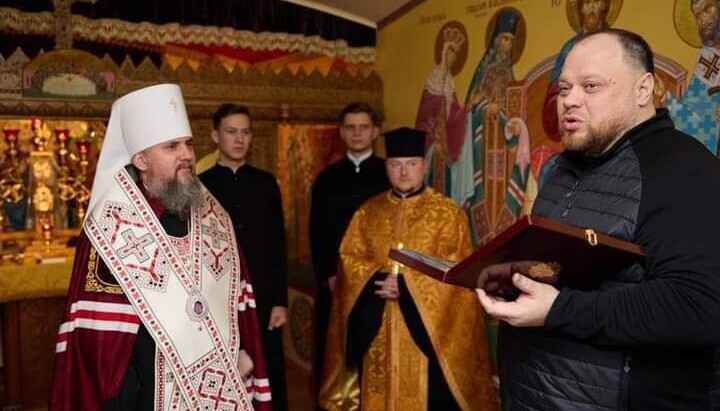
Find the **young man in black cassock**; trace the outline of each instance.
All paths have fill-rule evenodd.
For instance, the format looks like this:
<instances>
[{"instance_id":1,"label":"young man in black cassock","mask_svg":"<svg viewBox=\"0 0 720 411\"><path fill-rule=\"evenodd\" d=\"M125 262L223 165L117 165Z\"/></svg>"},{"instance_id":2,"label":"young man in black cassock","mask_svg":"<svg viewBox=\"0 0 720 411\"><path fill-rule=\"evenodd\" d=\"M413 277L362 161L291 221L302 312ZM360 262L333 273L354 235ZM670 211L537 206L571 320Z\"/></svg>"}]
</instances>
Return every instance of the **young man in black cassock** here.
<instances>
[{"instance_id":1,"label":"young man in black cassock","mask_svg":"<svg viewBox=\"0 0 720 411\"><path fill-rule=\"evenodd\" d=\"M200 175L201 180L231 216L237 238L246 259L250 276L253 284L267 367L269 376L273 411L287 410L287 401L285 371L282 341L282 326L287 322L287 260L283 213L280 192L276 179L272 174L246 164L246 158L252 138L251 121L248 108L235 104L221 104L213 118L212 140L218 145L219 157L216 165Z\"/></svg>"},{"instance_id":2,"label":"young man in black cassock","mask_svg":"<svg viewBox=\"0 0 720 411\"><path fill-rule=\"evenodd\" d=\"M347 148L347 153L344 158L328 166L319 174L312 187L312 200L310 220L310 235L312 258L317 286L315 305L316 316L314 379L318 390L324 361L325 343L335 277L337 272L340 243L353 214L365 200L389 188L389 184L383 159L373 154L372 144L379 134L380 121L376 112L367 104L356 102L345 107L339 116L340 124L339 133Z\"/></svg>"}]
</instances>

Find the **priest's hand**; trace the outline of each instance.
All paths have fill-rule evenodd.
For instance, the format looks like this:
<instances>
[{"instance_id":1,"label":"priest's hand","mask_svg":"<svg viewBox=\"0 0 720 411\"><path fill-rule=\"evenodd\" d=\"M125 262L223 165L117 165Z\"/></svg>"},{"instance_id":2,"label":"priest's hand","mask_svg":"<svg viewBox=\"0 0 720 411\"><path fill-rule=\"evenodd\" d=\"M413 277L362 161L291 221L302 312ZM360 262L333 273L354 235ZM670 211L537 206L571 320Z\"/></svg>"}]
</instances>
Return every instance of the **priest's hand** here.
<instances>
[{"instance_id":1,"label":"priest's hand","mask_svg":"<svg viewBox=\"0 0 720 411\"><path fill-rule=\"evenodd\" d=\"M522 327L543 326L546 318L559 292L556 288L550 285L535 281L516 272L512 277L512 283L519 291L519 296L513 301L506 301L501 298L488 295L482 288L475 289L479 299L486 312L491 316L499 320L504 321L513 326Z\"/></svg>"},{"instance_id":2,"label":"priest's hand","mask_svg":"<svg viewBox=\"0 0 720 411\"><path fill-rule=\"evenodd\" d=\"M374 293L381 298L386 299L397 299L399 296L399 289L398 284L397 275L392 274L388 274L385 280L374 281L374 284L379 287Z\"/></svg>"},{"instance_id":3,"label":"priest's hand","mask_svg":"<svg viewBox=\"0 0 720 411\"><path fill-rule=\"evenodd\" d=\"M274 306L271 310L269 323L268 324L268 330L272 331L273 330L282 327L287 321L287 307L281 306Z\"/></svg>"},{"instance_id":4,"label":"priest's hand","mask_svg":"<svg viewBox=\"0 0 720 411\"><path fill-rule=\"evenodd\" d=\"M253 361L244 349L241 349L238 354L238 358L237 363L238 370L242 378L245 379L249 377L254 367Z\"/></svg>"}]
</instances>

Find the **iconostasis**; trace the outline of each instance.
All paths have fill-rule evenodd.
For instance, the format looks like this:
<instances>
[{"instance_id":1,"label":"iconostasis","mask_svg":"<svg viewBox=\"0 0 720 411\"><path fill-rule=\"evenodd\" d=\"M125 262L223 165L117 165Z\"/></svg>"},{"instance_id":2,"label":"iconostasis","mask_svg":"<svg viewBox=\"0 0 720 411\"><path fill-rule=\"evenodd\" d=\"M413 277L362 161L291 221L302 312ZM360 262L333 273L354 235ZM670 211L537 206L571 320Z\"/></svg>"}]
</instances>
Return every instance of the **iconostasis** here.
<instances>
[{"instance_id":1,"label":"iconostasis","mask_svg":"<svg viewBox=\"0 0 720 411\"><path fill-rule=\"evenodd\" d=\"M3 234L0 244L0 250L10 251L14 248L19 250L37 241L46 246L57 243L62 245L75 235L83 218L89 197L95 163L105 131L105 125L103 121L58 119L36 117L0 119L1 136L0 143L0 229Z\"/></svg>"}]
</instances>

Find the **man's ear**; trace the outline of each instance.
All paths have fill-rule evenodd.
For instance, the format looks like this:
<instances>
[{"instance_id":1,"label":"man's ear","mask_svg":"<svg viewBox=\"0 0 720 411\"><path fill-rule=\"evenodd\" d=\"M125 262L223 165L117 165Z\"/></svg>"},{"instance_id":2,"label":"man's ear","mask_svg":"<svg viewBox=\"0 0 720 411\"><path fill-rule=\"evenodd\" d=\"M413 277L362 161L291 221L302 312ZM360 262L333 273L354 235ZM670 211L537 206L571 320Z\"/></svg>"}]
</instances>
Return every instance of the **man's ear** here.
<instances>
[{"instance_id":1,"label":"man's ear","mask_svg":"<svg viewBox=\"0 0 720 411\"><path fill-rule=\"evenodd\" d=\"M219 132L215 129L213 129L211 133L211 137L213 141L215 144L219 144Z\"/></svg>"},{"instance_id":2,"label":"man's ear","mask_svg":"<svg viewBox=\"0 0 720 411\"><path fill-rule=\"evenodd\" d=\"M377 138L380 134L380 127L375 125L373 125L372 139L373 141L377 139Z\"/></svg>"},{"instance_id":3,"label":"man's ear","mask_svg":"<svg viewBox=\"0 0 720 411\"><path fill-rule=\"evenodd\" d=\"M148 165L147 154L143 151L141 151L133 156L132 159L132 163L139 171L143 172L147 171L148 167Z\"/></svg>"},{"instance_id":4,"label":"man's ear","mask_svg":"<svg viewBox=\"0 0 720 411\"><path fill-rule=\"evenodd\" d=\"M636 87L636 96L638 105L642 107L646 106L648 104L653 104L655 81L653 74L648 72L646 73L637 80Z\"/></svg>"}]
</instances>

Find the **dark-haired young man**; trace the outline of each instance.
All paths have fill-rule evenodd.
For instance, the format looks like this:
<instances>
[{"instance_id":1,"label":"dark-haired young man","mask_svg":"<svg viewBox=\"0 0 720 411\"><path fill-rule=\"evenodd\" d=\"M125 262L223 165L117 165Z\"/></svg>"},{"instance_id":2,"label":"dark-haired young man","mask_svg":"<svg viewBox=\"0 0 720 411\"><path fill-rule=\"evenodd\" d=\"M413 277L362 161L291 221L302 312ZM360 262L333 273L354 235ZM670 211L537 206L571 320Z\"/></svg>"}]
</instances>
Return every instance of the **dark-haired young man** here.
<instances>
[{"instance_id":1,"label":"dark-haired young man","mask_svg":"<svg viewBox=\"0 0 720 411\"><path fill-rule=\"evenodd\" d=\"M256 301L270 383L273 411L287 410L286 384L282 340L282 327L287 321L287 260L283 213L280 192L276 179L272 174L247 164L246 160L253 135L249 110L245 106L234 104L221 104L213 118L212 140L218 145L218 163L200 175L200 179L231 216L237 238L246 259Z\"/></svg>"}]
</instances>

